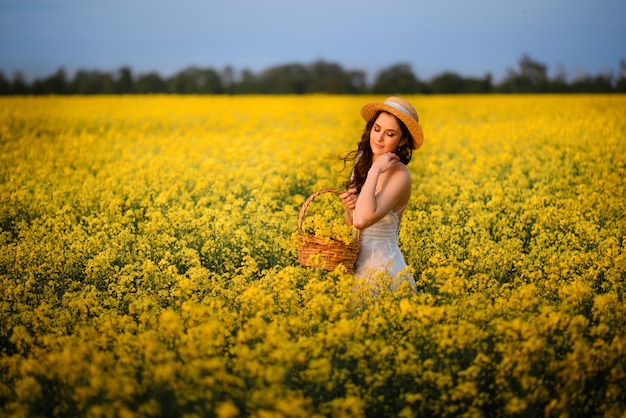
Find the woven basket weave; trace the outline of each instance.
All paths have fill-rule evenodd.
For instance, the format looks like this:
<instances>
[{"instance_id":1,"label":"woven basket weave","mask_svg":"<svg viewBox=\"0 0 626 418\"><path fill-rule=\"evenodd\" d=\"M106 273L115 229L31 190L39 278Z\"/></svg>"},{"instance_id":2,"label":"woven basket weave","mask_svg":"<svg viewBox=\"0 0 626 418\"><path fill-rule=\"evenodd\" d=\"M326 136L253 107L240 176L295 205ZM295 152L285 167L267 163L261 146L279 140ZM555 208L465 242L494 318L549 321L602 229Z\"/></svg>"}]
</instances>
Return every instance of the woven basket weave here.
<instances>
[{"instance_id":1,"label":"woven basket weave","mask_svg":"<svg viewBox=\"0 0 626 418\"><path fill-rule=\"evenodd\" d=\"M339 264L343 264L348 271L353 271L360 248L360 232L357 228L355 240L350 245L340 241L334 240L329 241L321 239L310 233L305 233L302 229L302 224L304 216L309 205L316 197L324 193L333 193L338 195L345 192L338 190L325 189L316 192L307 198L302 207L299 214L298 225L298 259L301 264L305 266L320 267L330 271L334 270ZM323 259L323 263L317 261L317 256L314 260L310 260L310 256L316 256L320 254Z\"/></svg>"}]
</instances>

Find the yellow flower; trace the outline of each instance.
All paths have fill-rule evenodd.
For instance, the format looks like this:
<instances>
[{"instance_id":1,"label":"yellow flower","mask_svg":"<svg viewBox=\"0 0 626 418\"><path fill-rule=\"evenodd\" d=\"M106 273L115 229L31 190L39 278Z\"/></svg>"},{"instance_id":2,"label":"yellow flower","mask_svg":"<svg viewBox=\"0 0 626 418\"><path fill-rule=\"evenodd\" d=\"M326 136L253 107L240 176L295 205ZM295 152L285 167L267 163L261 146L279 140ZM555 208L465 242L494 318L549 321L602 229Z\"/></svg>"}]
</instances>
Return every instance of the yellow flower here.
<instances>
[{"instance_id":1,"label":"yellow flower","mask_svg":"<svg viewBox=\"0 0 626 418\"><path fill-rule=\"evenodd\" d=\"M216 408L215 412L218 418L234 418L239 416L239 410L232 401L226 401L220 403Z\"/></svg>"}]
</instances>

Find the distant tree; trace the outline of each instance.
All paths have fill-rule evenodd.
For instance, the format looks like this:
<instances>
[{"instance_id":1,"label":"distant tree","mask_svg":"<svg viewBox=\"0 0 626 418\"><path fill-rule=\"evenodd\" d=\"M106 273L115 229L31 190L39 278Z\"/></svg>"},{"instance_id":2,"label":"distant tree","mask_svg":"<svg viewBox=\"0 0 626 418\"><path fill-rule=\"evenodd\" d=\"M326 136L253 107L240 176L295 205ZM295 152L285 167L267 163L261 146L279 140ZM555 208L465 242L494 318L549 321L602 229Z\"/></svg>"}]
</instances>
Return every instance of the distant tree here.
<instances>
[{"instance_id":1,"label":"distant tree","mask_svg":"<svg viewBox=\"0 0 626 418\"><path fill-rule=\"evenodd\" d=\"M197 77L198 93L203 94L224 94L224 89L221 76L217 71L211 68L207 68L200 71Z\"/></svg>"},{"instance_id":2,"label":"distant tree","mask_svg":"<svg viewBox=\"0 0 626 418\"><path fill-rule=\"evenodd\" d=\"M108 94L106 95L116 94L117 92L116 87L117 89L116 83L113 77L110 73L104 73L96 71L95 70L94 75L96 81L97 89L97 94Z\"/></svg>"},{"instance_id":3,"label":"distant tree","mask_svg":"<svg viewBox=\"0 0 626 418\"><path fill-rule=\"evenodd\" d=\"M430 85L432 93L439 94L450 94L463 93L465 89L465 82L463 78L455 73L449 72L445 72L435 77L430 81Z\"/></svg>"},{"instance_id":4,"label":"distant tree","mask_svg":"<svg viewBox=\"0 0 626 418\"><path fill-rule=\"evenodd\" d=\"M310 82L310 75L308 69L302 64L293 63L269 68L262 73L259 78L259 87L261 93L270 94L302 94L307 93L307 87Z\"/></svg>"},{"instance_id":5,"label":"distant tree","mask_svg":"<svg viewBox=\"0 0 626 418\"><path fill-rule=\"evenodd\" d=\"M492 74L488 73L482 78L464 78L464 93L473 94L480 94L491 93L493 89L492 78Z\"/></svg>"},{"instance_id":6,"label":"distant tree","mask_svg":"<svg viewBox=\"0 0 626 418\"><path fill-rule=\"evenodd\" d=\"M197 93L196 84L195 80L188 69L177 73L170 79L169 84L169 92L177 94L190 94Z\"/></svg>"},{"instance_id":7,"label":"distant tree","mask_svg":"<svg viewBox=\"0 0 626 418\"><path fill-rule=\"evenodd\" d=\"M24 95L29 93L29 89L27 84L24 79L23 72L19 71L14 72L12 81L9 86L9 95Z\"/></svg>"},{"instance_id":8,"label":"distant tree","mask_svg":"<svg viewBox=\"0 0 626 418\"><path fill-rule=\"evenodd\" d=\"M477 94L490 93L492 89L491 74L486 74L484 78L465 78L453 72L445 72L432 78L429 84L429 92L436 94Z\"/></svg>"},{"instance_id":9,"label":"distant tree","mask_svg":"<svg viewBox=\"0 0 626 418\"><path fill-rule=\"evenodd\" d=\"M548 79L547 74L547 66L534 60L527 55L524 55L521 59L519 63L521 76L525 77L529 82L533 86L540 88L545 87Z\"/></svg>"},{"instance_id":10,"label":"distant tree","mask_svg":"<svg viewBox=\"0 0 626 418\"><path fill-rule=\"evenodd\" d=\"M295 63L270 67L258 75L246 69L242 71L239 81L234 83L228 91L234 94L307 94L311 93L350 94L363 93L366 87L366 76L364 72L360 71L345 72L341 66L335 63L320 60L306 65Z\"/></svg>"},{"instance_id":11,"label":"distant tree","mask_svg":"<svg viewBox=\"0 0 626 418\"><path fill-rule=\"evenodd\" d=\"M140 94L149 94L168 93L168 86L165 80L164 80L156 73L152 72L147 74L141 75L137 78L137 80L134 84L134 92Z\"/></svg>"},{"instance_id":12,"label":"distant tree","mask_svg":"<svg viewBox=\"0 0 626 418\"><path fill-rule=\"evenodd\" d=\"M3 71L0 71L0 95L8 95L9 93L9 88L10 84Z\"/></svg>"},{"instance_id":13,"label":"distant tree","mask_svg":"<svg viewBox=\"0 0 626 418\"><path fill-rule=\"evenodd\" d=\"M240 81L233 84L231 90L233 94L249 94L260 93L259 82L258 78L253 72L248 69L244 69L241 73Z\"/></svg>"},{"instance_id":14,"label":"distant tree","mask_svg":"<svg viewBox=\"0 0 626 418\"><path fill-rule=\"evenodd\" d=\"M83 70L78 70L75 74L73 79L70 84L70 89L72 93L77 94L94 94L94 90L93 81L90 76L88 72Z\"/></svg>"},{"instance_id":15,"label":"distant tree","mask_svg":"<svg viewBox=\"0 0 626 418\"><path fill-rule=\"evenodd\" d=\"M519 62L519 73L514 70L509 70L506 78L500 85L498 91L508 93L540 93L547 92L549 88L546 66L534 60L527 55L523 55Z\"/></svg>"},{"instance_id":16,"label":"distant tree","mask_svg":"<svg viewBox=\"0 0 626 418\"><path fill-rule=\"evenodd\" d=\"M118 72L118 77L116 83L116 90L118 94L129 94L134 92L134 82L131 70L129 67L122 67Z\"/></svg>"},{"instance_id":17,"label":"distant tree","mask_svg":"<svg viewBox=\"0 0 626 418\"><path fill-rule=\"evenodd\" d=\"M376 77L372 89L372 93L377 94L413 94L422 92L423 90L417 78L413 72L409 64L401 63L392 66L379 72Z\"/></svg>"},{"instance_id":18,"label":"distant tree","mask_svg":"<svg viewBox=\"0 0 626 418\"><path fill-rule=\"evenodd\" d=\"M69 86L69 89L71 93L84 95L101 94L116 94L116 84L111 75L107 73L102 73L98 71L90 71L78 70Z\"/></svg>"},{"instance_id":19,"label":"distant tree","mask_svg":"<svg viewBox=\"0 0 626 418\"><path fill-rule=\"evenodd\" d=\"M170 80L170 92L180 94L219 94L223 93L223 87L220 77L216 71L210 68L204 69L195 67L191 67L178 73Z\"/></svg>"},{"instance_id":20,"label":"distant tree","mask_svg":"<svg viewBox=\"0 0 626 418\"><path fill-rule=\"evenodd\" d=\"M68 83L66 74L64 69L60 68L55 74L42 80L35 80L31 88L33 94L64 94L68 93Z\"/></svg>"},{"instance_id":21,"label":"distant tree","mask_svg":"<svg viewBox=\"0 0 626 418\"><path fill-rule=\"evenodd\" d=\"M235 72L232 66L226 66L219 75L220 80L224 90L224 92L229 93L233 93L234 86L235 82Z\"/></svg>"},{"instance_id":22,"label":"distant tree","mask_svg":"<svg viewBox=\"0 0 626 418\"><path fill-rule=\"evenodd\" d=\"M30 84L29 90L32 94L37 95L52 94L52 93L46 90L44 86L44 81L40 79L35 79L31 85Z\"/></svg>"},{"instance_id":23,"label":"distant tree","mask_svg":"<svg viewBox=\"0 0 626 418\"><path fill-rule=\"evenodd\" d=\"M307 93L319 93L340 94L347 93L350 89L349 81L345 75L344 71L340 65L333 63L328 63L322 60L320 60L310 65L309 76L310 80L308 84Z\"/></svg>"},{"instance_id":24,"label":"distant tree","mask_svg":"<svg viewBox=\"0 0 626 418\"><path fill-rule=\"evenodd\" d=\"M612 79L612 75L607 75L601 74L594 76L586 76L582 78L577 79L572 83L571 90L576 93L610 93L614 91L613 86Z\"/></svg>"},{"instance_id":25,"label":"distant tree","mask_svg":"<svg viewBox=\"0 0 626 418\"><path fill-rule=\"evenodd\" d=\"M349 94L358 94L365 93L367 88L367 77L365 72L360 70L354 70L346 73L345 77L347 80L349 90L348 91Z\"/></svg>"},{"instance_id":26,"label":"distant tree","mask_svg":"<svg viewBox=\"0 0 626 418\"><path fill-rule=\"evenodd\" d=\"M562 65L557 66L557 72L555 77L549 82L549 91L553 93L568 93L571 89L567 82L567 75L565 67Z\"/></svg>"},{"instance_id":27,"label":"distant tree","mask_svg":"<svg viewBox=\"0 0 626 418\"><path fill-rule=\"evenodd\" d=\"M615 89L616 92L622 93L626 93L626 60L624 59L620 59L620 73L619 77L616 82Z\"/></svg>"}]
</instances>

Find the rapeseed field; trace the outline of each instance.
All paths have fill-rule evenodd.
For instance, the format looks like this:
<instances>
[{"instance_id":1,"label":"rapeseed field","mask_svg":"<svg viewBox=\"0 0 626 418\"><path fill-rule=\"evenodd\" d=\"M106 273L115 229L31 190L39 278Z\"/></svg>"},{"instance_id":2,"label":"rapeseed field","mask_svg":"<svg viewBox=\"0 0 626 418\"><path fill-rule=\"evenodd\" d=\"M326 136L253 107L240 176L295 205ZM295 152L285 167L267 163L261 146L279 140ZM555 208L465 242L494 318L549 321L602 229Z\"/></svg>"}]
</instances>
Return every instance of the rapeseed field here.
<instances>
[{"instance_id":1,"label":"rapeseed field","mask_svg":"<svg viewBox=\"0 0 626 418\"><path fill-rule=\"evenodd\" d=\"M355 148L364 126L358 111L364 102L385 97L315 96L125 96L0 98L0 415L18 417L55 416L118 417L345 417L626 416L626 188L626 97L621 95L525 96L407 96L419 113L426 140L409 165L413 178L412 198L403 219L399 242L418 285L417 293L406 289L370 298L353 290L353 276L340 267L330 272L297 264L295 235L299 211L307 196L318 190L341 188L349 173L338 158ZM341 205L333 194L313 202L309 216L317 223L333 214L341 221Z\"/></svg>"}]
</instances>

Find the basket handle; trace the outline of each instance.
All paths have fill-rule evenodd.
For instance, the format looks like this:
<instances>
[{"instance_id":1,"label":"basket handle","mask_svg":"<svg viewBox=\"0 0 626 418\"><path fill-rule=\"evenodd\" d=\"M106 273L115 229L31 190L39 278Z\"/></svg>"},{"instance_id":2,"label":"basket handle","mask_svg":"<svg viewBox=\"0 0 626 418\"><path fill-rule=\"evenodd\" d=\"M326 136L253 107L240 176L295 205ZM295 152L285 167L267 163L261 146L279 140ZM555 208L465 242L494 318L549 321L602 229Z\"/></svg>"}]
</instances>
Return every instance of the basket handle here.
<instances>
[{"instance_id":1,"label":"basket handle","mask_svg":"<svg viewBox=\"0 0 626 418\"><path fill-rule=\"evenodd\" d=\"M298 230L302 230L302 224L304 216L309 205L312 201L314 199L320 195L326 193L333 193L339 195L345 192L341 190L331 189L324 189L316 192L309 196L305 201L300 211L298 221ZM360 229L354 228L357 232L357 238L360 234Z\"/></svg>"}]
</instances>

